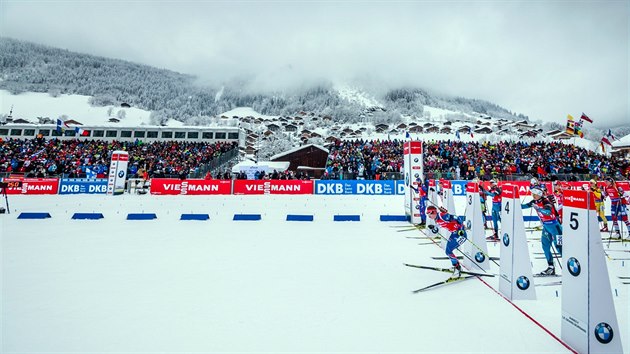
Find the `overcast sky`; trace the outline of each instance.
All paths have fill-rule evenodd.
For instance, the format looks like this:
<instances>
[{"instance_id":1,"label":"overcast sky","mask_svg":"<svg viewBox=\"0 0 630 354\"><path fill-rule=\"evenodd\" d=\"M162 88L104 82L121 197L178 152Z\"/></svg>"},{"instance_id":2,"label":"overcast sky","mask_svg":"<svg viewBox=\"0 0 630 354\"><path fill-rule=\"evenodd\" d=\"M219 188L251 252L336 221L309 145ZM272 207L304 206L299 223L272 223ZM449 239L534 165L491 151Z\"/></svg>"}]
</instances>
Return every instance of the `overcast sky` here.
<instances>
[{"instance_id":1,"label":"overcast sky","mask_svg":"<svg viewBox=\"0 0 630 354\"><path fill-rule=\"evenodd\" d=\"M630 124L629 93L629 1L399 1L291 1L58 1L0 0L0 34L5 36L91 54L123 59L196 75L205 80L218 81L240 76L255 75L261 88L269 89L325 79L340 82L366 81L384 87L415 86L447 94L487 100L536 120L564 122L568 113L578 117L584 111L601 127Z\"/></svg>"}]
</instances>

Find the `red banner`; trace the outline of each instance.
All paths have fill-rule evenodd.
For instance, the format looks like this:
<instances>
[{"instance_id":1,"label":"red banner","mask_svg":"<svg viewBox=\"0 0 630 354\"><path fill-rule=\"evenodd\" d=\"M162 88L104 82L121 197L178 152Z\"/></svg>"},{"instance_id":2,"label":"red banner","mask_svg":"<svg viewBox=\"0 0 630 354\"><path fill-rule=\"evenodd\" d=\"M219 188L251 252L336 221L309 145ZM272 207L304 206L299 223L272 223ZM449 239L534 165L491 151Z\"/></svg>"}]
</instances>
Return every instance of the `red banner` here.
<instances>
[{"instance_id":1,"label":"red banner","mask_svg":"<svg viewBox=\"0 0 630 354\"><path fill-rule=\"evenodd\" d=\"M565 190L563 194L564 194L564 207L573 207L583 209L587 209L595 210L595 203L593 198L593 194L586 191L578 190ZM590 196L591 201L587 204L587 195Z\"/></svg>"},{"instance_id":2,"label":"red banner","mask_svg":"<svg viewBox=\"0 0 630 354\"><path fill-rule=\"evenodd\" d=\"M314 184L312 180L234 180L233 194L261 195L262 194L313 194L314 190Z\"/></svg>"},{"instance_id":3,"label":"red banner","mask_svg":"<svg viewBox=\"0 0 630 354\"><path fill-rule=\"evenodd\" d=\"M156 195L218 195L231 194L231 180L213 180L191 179L184 180L176 179L155 178L151 180L150 193Z\"/></svg>"},{"instance_id":4,"label":"red banner","mask_svg":"<svg viewBox=\"0 0 630 354\"><path fill-rule=\"evenodd\" d=\"M469 193L479 193L479 187L478 183L472 182L466 184L466 192Z\"/></svg>"},{"instance_id":5,"label":"red banner","mask_svg":"<svg viewBox=\"0 0 630 354\"><path fill-rule=\"evenodd\" d=\"M530 195L530 191L529 189L530 185L530 181L498 181L498 186L502 188L506 185L512 185L518 187L518 195L523 196ZM541 182L547 189L548 194L553 192L551 182ZM490 181L483 181L485 182L480 182L485 190L489 190L491 185Z\"/></svg>"},{"instance_id":6,"label":"red banner","mask_svg":"<svg viewBox=\"0 0 630 354\"><path fill-rule=\"evenodd\" d=\"M505 198L511 199L515 199L519 198L519 187L515 185L506 183L501 187L502 189L502 197Z\"/></svg>"},{"instance_id":7,"label":"red banner","mask_svg":"<svg viewBox=\"0 0 630 354\"><path fill-rule=\"evenodd\" d=\"M2 182L17 182L22 181L22 187L12 188L10 187L6 188L6 193L13 195L23 194L34 195L49 195L58 193L59 185L59 180L52 178L5 178Z\"/></svg>"},{"instance_id":8,"label":"red banner","mask_svg":"<svg viewBox=\"0 0 630 354\"><path fill-rule=\"evenodd\" d=\"M422 142L420 141L408 141L410 142L405 142L403 145L403 153L404 155L411 154L422 154Z\"/></svg>"}]
</instances>

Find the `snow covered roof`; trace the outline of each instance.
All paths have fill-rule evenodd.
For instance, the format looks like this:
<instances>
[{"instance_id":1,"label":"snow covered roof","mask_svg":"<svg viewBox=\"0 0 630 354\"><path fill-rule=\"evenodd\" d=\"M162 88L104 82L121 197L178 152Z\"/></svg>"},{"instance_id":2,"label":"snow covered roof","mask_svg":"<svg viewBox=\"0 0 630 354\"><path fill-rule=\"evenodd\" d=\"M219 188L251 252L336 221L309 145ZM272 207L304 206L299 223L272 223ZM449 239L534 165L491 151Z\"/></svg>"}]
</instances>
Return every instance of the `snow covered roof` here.
<instances>
[{"instance_id":1,"label":"snow covered roof","mask_svg":"<svg viewBox=\"0 0 630 354\"><path fill-rule=\"evenodd\" d=\"M252 169L261 170L268 172L272 172L273 170L280 171L284 171L288 169L290 163L283 161L260 161L257 163L254 161L249 160L245 160L240 162L232 167L232 172L235 173Z\"/></svg>"},{"instance_id":2,"label":"snow covered roof","mask_svg":"<svg viewBox=\"0 0 630 354\"><path fill-rule=\"evenodd\" d=\"M612 143L613 147L619 148L620 147L626 147L630 146L630 134L628 134L620 139L615 141Z\"/></svg>"},{"instance_id":3,"label":"snow covered roof","mask_svg":"<svg viewBox=\"0 0 630 354\"><path fill-rule=\"evenodd\" d=\"M311 146L315 147L324 151L329 154L329 150L322 146L315 144L307 144L309 145L300 146L281 153L274 155L269 158L270 160L274 160L283 156L287 155L296 151L298 151Z\"/></svg>"}]
</instances>

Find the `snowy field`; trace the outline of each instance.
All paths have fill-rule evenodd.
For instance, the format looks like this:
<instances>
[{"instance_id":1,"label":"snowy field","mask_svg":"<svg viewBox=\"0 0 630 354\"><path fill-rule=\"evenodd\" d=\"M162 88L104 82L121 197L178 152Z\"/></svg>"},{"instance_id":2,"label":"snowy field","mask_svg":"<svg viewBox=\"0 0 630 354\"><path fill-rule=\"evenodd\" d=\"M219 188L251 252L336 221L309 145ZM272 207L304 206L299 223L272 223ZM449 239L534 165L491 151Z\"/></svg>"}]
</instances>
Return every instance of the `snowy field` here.
<instances>
[{"instance_id":1,"label":"snowy field","mask_svg":"<svg viewBox=\"0 0 630 354\"><path fill-rule=\"evenodd\" d=\"M81 353L218 352L288 352L539 353L562 353L570 351L544 329L560 338L560 286L537 286L537 301L515 301L515 305L534 319L530 319L491 288L498 289L498 277L469 280L414 295L410 291L446 278L448 274L404 267L402 262L449 267L449 261L431 259L445 254L439 247L419 238L419 231L402 231L403 222L379 222L379 215L403 215L402 196L140 196L127 195L118 197L74 195L70 196L8 196L12 214L0 215L2 271L2 324L1 352ZM608 260L609 271L624 349L629 351L629 285L622 285L617 276L630 274L630 260ZM53 218L42 220L17 220L18 213L26 211L50 212ZM70 220L73 212L103 212L104 220ZM156 221L126 221L126 213L157 213ZM209 213L210 221L179 221L180 213ZM261 221L231 221L234 213L261 213ZM284 222L287 214L314 214L314 222ZM332 222L334 214L360 214L361 222ZM540 257L540 240L530 243L532 257ZM544 259L534 259L534 273L544 268ZM630 250L629 244L613 243L609 249ZM498 256L500 246L490 243L489 255ZM538 282L556 281L561 278L534 279ZM464 200L455 198L462 213ZM609 253L621 259L627 252Z\"/></svg>"}]
</instances>

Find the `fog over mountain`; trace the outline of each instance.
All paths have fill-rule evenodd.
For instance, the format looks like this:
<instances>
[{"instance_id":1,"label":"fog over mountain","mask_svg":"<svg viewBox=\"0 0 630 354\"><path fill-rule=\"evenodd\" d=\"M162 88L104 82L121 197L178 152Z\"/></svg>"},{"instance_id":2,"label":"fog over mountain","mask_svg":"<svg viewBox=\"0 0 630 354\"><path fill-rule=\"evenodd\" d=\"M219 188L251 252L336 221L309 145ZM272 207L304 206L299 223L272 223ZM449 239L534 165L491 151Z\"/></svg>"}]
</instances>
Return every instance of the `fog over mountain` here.
<instances>
[{"instance_id":1,"label":"fog over mountain","mask_svg":"<svg viewBox=\"0 0 630 354\"><path fill-rule=\"evenodd\" d=\"M35 42L82 53L121 59L187 74L212 87L236 82L246 85L227 84L250 95L282 91L289 93L327 85L350 84L382 97L391 89L417 88L452 97L461 96L488 101L544 122L563 121L568 113L578 115L583 111L593 118L597 127L625 125L628 120L628 30L629 6L627 1L601 1L489 2L485 1L413 2L310 2L140 1L118 2L93 0L85 2L5 1L0 6L0 32L3 36Z\"/></svg>"},{"instance_id":2,"label":"fog over mountain","mask_svg":"<svg viewBox=\"0 0 630 354\"><path fill-rule=\"evenodd\" d=\"M372 88L338 84L323 80L294 87L290 91L286 88L262 89L257 85L255 77L235 79L225 82L218 86L200 82L197 77L120 60L82 54L7 38L0 38L0 68L2 75L0 87L14 93L29 92L47 92L54 96L64 93L92 96L92 105L111 105L125 102L137 107L153 111L154 123L161 124L170 117L190 124L203 124L204 118L215 116L237 107L249 106L262 114L273 115L291 115L304 111L331 116L338 122L358 122L368 113L374 121L399 121L402 115L422 116L424 105L469 113L475 112L508 119L527 119L526 116L515 114L493 103L481 100L435 94L417 87L402 87L394 89Z\"/></svg>"}]
</instances>

